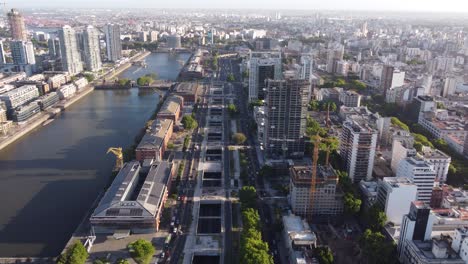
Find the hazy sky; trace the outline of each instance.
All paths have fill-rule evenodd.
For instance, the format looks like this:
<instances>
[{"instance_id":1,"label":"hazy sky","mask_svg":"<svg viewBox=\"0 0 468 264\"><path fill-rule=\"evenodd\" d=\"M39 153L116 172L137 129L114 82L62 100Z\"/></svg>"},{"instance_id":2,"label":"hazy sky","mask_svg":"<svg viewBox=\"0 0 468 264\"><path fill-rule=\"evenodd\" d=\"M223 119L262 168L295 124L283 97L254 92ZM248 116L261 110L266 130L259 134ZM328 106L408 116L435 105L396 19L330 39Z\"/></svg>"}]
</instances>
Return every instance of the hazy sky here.
<instances>
[{"instance_id":1,"label":"hazy sky","mask_svg":"<svg viewBox=\"0 0 468 264\"><path fill-rule=\"evenodd\" d=\"M130 7L163 8L233 8L262 9L301 9L299 10L311 9L315 10L320 9L345 10L374 10L397 11L422 11L445 12L464 12L468 13L468 0L6 0L7 4L7 8L16 7L20 8L35 7L95 7L100 8L111 7L115 8Z\"/></svg>"}]
</instances>

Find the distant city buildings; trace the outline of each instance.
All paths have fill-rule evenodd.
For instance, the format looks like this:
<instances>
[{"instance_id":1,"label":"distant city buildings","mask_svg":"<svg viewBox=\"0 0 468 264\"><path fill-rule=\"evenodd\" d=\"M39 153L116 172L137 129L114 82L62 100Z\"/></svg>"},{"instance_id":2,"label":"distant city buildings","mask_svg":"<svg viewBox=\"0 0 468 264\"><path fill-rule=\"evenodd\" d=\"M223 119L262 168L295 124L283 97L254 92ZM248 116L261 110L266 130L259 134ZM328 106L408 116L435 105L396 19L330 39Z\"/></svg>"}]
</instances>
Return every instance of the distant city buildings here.
<instances>
[{"instance_id":1,"label":"distant city buildings","mask_svg":"<svg viewBox=\"0 0 468 264\"><path fill-rule=\"evenodd\" d=\"M10 42L10 46L13 62L14 64L23 65L29 64L32 65L36 64L33 43L30 41L15 40Z\"/></svg>"},{"instance_id":2,"label":"distant city buildings","mask_svg":"<svg viewBox=\"0 0 468 264\"><path fill-rule=\"evenodd\" d=\"M122 56L122 48L120 36L121 32L120 31L120 26L115 24L107 24L104 29L106 38L107 59L114 62L119 60Z\"/></svg>"}]
</instances>

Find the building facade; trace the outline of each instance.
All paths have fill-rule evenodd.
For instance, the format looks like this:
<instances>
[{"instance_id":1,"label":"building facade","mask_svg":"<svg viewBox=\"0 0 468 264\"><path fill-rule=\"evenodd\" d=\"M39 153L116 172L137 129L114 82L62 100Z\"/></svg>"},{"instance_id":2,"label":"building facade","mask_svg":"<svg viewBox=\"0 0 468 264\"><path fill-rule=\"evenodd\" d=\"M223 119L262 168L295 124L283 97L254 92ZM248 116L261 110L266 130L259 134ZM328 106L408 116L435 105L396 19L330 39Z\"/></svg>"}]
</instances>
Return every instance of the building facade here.
<instances>
[{"instance_id":1,"label":"building facade","mask_svg":"<svg viewBox=\"0 0 468 264\"><path fill-rule=\"evenodd\" d=\"M29 64L33 65L36 64L35 56L33 43L29 41L23 41L18 40L14 41L11 41L10 44L11 53L13 61L14 64L21 65Z\"/></svg>"},{"instance_id":2,"label":"building facade","mask_svg":"<svg viewBox=\"0 0 468 264\"><path fill-rule=\"evenodd\" d=\"M120 26L115 24L109 24L105 26L106 43L107 55L107 59L114 62L119 60L122 56L122 48L120 36Z\"/></svg>"},{"instance_id":3,"label":"building facade","mask_svg":"<svg viewBox=\"0 0 468 264\"><path fill-rule=\"evenodd\" d=\"M266 79L273 79L277 80L282 78L282 68L281 53L277 52L250 52L249 69L249 102L254 101L259 99L262 100L264 99L264 91L266 88Z\"/></svg>"},{"instance_id":4,"label":"building facade","mask_svg":"<svg viewBox=\"0 0 468 264\"><path fill-rule=\"evenodd\" d=\"M400 225L402 220L403 215L408 214L410 207L411 203L416 200L417 196L417 186L411 182L408 178L388 177L384 177L383 180L379 181L378 189L377 200L381 207L383 208L388 220L396 225Z\"/></svg>"},{"instance_id":5,"label":"building facade","mask_svg":"<svg viewBox=\"0 0 468 264\"><path fill-rule=\"evenodd\" d=\"M345 164L349 176L354 183L358 183L362 180L371 180L374 163L377 143L378 131L374 128L369 120L358 116L349 116L343 124L343 128L340 140L340 154Z\"/></svg>"},{"instance_id":6,"label":"building facade","mask_svg":"<svg viewBox=\"0 0 468 264\"><path fill-rule=\"evenodd\" d=\"M59 30L59 34L61 53L61 57L62 67L64 71L68 72L72 76L77 74L83 71L83 65L81 60L81 56L78 50L78 45L75 31L71 26L66 25Z\"/></svg>"},{"instance_id":7,"label":"building facade","mask_svg":"<svg viewBox=\"0 0 468 264\"><path fill-rule=\"evenodd\" d=\"M163 155L167 147L168 142L172 135L174 122L170 119L155 119L150 128L148 128L146 133L139 144L136 149L136 159L141 162L142 162L146 159L162 160Z\"/></svg>"},{"instance_id":8,"label":"building facade","mask_svg":"<svg viewBox=\"0 0 468 264\"><path fill-rule=\"evenodd\" d=\"M402 160L399 165L396 175L398 177L405 177L409 179L417 186L418 190L417 200L425 202L429 204L430 202L433 188L436 177L436 173L434 170L434 166L420 157L410 157Z\"/></svg>"},{"instance_id":9,"label":"building facade","mask_svg":"<svg viewBox=\"0 0 468 264\"><path fill-rule=\"evenodd\" d=\"M99 35L97 30L92 26L88 26L85 30L83 34L85 65L87 70L92 71L99 71L102 67L100 51Z\"/></svg>"},{"instance_id":10,"label":"building facade","mask_svg":"<svg viewBox=\"0 0 468 264\"><path fill-rule=\"evenodd\" d=\"M267 91L265 97L265 125L264 144L267 156L276 157L280 156L287 157L302 157L304 154L304 137L306 126L306 117L308 101L309 81L298 79L274 80L269 79L267 86Z\"/></svg>"}]
</instances>

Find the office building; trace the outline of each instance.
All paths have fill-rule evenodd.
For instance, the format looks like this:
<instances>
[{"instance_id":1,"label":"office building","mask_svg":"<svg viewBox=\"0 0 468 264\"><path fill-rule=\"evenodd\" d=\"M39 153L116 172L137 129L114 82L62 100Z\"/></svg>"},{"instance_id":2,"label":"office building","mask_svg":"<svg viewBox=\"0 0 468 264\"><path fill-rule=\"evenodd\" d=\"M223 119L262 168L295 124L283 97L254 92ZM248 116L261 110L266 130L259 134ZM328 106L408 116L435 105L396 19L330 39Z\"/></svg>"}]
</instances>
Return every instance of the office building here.
<instances>
[{"instance_id":1,"label":"office building","mask_svg":"<svg viewBox=\"0 0 468 264\"><path fill-rule=\"evenodd\" d=\"M417 186L411 182L408 178L390 177L385 177L379 181L378 188L377 200L379 204L385 213L388 221L396 225L400 225L402 220L403 215L408 214L410 208L411 202L416 201L417 195Z\"/></svg>"},{"instance_id":2,"label":"office building","mask_svg":"<svg viewBox=\"0 0 468 264\"><path fill-rule=\"evenodd\" d=\"M49 93L44 95L38 98L36 102L39 104L41 110L43 111L49 107L55 104L60 100L59 96L57 92L51 92Z\"/></svg>"},{"instance_id":3,"label":"office building","mask_svg":"<svg viewBox=\"0 0 468 264\"><path fill-rule=\"evenodd\" d=\"M434 166L425 160L419 157L410 157L402 160L399 165L396 174L397 177L404 177L409 179L418 187L418 191L417 200L425 202L429 204L430 202L433 188L436 177L436 173L434 170Z\"/></svg>"},{"instance_id":4,"label":"office building","mask_svg":"<svg viewBox=\"0 0 468 264\"><path fill-rule=\"evenodd\" d=\"M92 26L88 26L83 33L84 54L85 60L85 66L88 71L99 71L102 67L100 52L100 48L99 37L98 31Z\"/></svg>"},{"instance_id":5,"label":"office building","mask_svg":"<svg viewBox=\"0 0 468 264\"><path fill-rule=\"evenodd\" d=\"M67 72L73 76L83 71L83 67L80 54L78 50L78 45L75 30L71 27L67 25L62 27L59 31L59 35L61 52L61 60L63 71Z\"/></svg>"},{"instance_id":6,"label":"office building","mask_svg":"<svg viewBox=\"0 0 468 264\"><path fill-rule=\"evenodd\" d=\"M412 241L426 241L431 239L432 228L435 217L431 212L430 208L423 202L419 201L415 201L411 203L411 204L409 213L403 216L401 225L400 230L400 234L399 241L397 247L397 252L399 260L403 263L408 263L404 260L407 256L405 253L408 244Z\"/></svg>"},{"instance_id":7,"label":"office building","mask_svg":"<svg viewBox=\"0 0 468 264\"><path fill-rule=\"evenodd\" d=\"M70 98L72 96L76 93L77 89L75 85L73 84L64 84L66 85L62 85L57 91L58 95L61 100Z\"/></svg>"},{"instance_id":8,"label":"office building","mask_svg":"<svg viewBox=\"0 0 468 264\"><path fill-rule=\"evenodd\" d=\"M265 110L266 120L264 140L264 144L267 156L274 157L302 157L304 154L304 137L306 126L306 117L308 102L309 81L305 80L288 78L284 80L268 80L267 90L265 100Z\"/></svg>"},{"instance_id":9,"label":"office building","mask_svg":"<svg viewBox=\"0 0 468 264\"><path fill-rule=\"evenodd\" d=\"M332 73L336 73L337 71L338 62L343 60L344 56L344 47L342 44L338 43L330 43L328 48L327 59L327 63L326 68L327 72Z\"/></svg>"},{"instance_id":10,"label":"office building","mask_svg":"<svg viewBox=\"0 0 468 264\"><path fill-rule=\"evenodd\" d=\"M343 105L347 107L360 107L361 99L361 95L358 93L354 91L343 91L339 93L339 102Z\"/></svg>"},{"instance_id":11,"label":"office building","mask_svg":"<svg viewBox=\"0 0 468 264\"><path fill-rule=\"evenodd\" d=\"M107 24L105 27L106 43L107 55L107 59L114 62L119 60L122 56L122 48L120 36L120 26L115 24Z\"/></svg>"},{"instance_id":12,"label":"office building","mask_svg":"<svg viewBox=\"0 0 468 264\"><path fill-rule=\"evenodd\" d=\"M326 167L322 166L317 166L317 174L316 178L315 191L311 191L312 167L302 165L300 166L294 166L290 168L290 203L294 214L305 217L312 218L326 218L336 216L342 214L343 210L343 194L337 186L338 182L338 178L334 170L331 166Z\"/></svg>"},{"instance_id":13,"label":"office building","mask_svg":"<svg viewBox=\"0 0 468 264\"><path fill-rule=\"evenodd\" d=\"M258 99L263 101L264 97L264 92L266 89L266 79L273 79L277 80L282 78L282 71L281 67L282 65L281 56L281 52L250 52L249 69L249 103Z\"/></svg>"},{"instance_id":14,"label":"office building","mask_svg":"<svg viewBox=\"0 0 468 264\"><path fill-rule=\"evenodd\" d=\"M23 16L15 9L11 9L11 11L7 13L8 20L10 27L12 38L14 40L26 41L27 39L27 33L25 24Z\"/></svg>"},{"instance_id":15,"label":"office building","mask_svg":"<svg viewBox=\"0 0 468 264\"><path fill-rule=\"evenodd\" d=\"M171 181L175 171L173 164L167 161L151 162L149 169L141 166L139 162L135 161L131 161L124 164L122 168L119 172L106 192L91 216L90 222L96 233L101 234L113 234L119 230L129 230L132 234L153 233L158 232L162 211L170 189Z\"/></svg>"},{"instance_id":16,"label":"office building","mask_svg":"<svg viewBox=\"0 0 468 264\"><path fill-rule=\"evenodd\" d=\"M15 64L20 65L24 65L28 64L32 65L36 64L35 58L34 51L33 43L29 41L21 41L17 40L15 41L11 41L10 43L11 53L14 65Z\"/></svg>"},{"instance_id":17,"label":"office building","mask_svg":"<svg viewBox=\"0 0 468 264\"><path fill-rule=\"evenodd\" d=\"M369 180L372 176L377 143L378 131L374 126L373 122L369 120L369 118L362 116L355 115L353 116L348 116L343 124L343 128L340 140L340 154L345 164L349 176L354 183L358 183L362 180Z\"/></svg>"},{"instance_id":18,"label":"office building","mask_svg":"<svg viewBox=\"0 0 468 264\"><path fill-rule=\"evenodd\" d=\"M2 101L0 101L0 135L8 135L8 134L12 128L13 124L12 124L13 122L9 120L7 120L7 109L5 103Z\"/></svg>"},{"instance_id":19,"label":"office building","mask_svg":"<svg viewBox=\"0 0 468 264\"><path fill-rule=\"evenodd\" d=\"M387 95L388 91L397 87L400 87L404 85L405 73L398 70L394 67L389 65L385 65L383 68L381 78L381 88L383 92L383 94L387 101Z\"/></svg>"},{"instance_id":20,"label":"office building","mask_svg":"<svg viewBox=\"0 0 468 264\"><path fill-rule=\"evenodd\" d=\"M165 151L167 147L168 142L172 135L174 122L170 119L156 119L148 129L136 149L136 159L142 163L145 159L162 160Z\"/></svg>"},{"instance_id":21,"label":"office building","mask_svg":"<svg viewBox=\"0 0 468 264\"><path fill-rule=\"evenodd\" d=\"M12 119L14 122L18 122L18 123L27 121L29 119L40 112L40 107L36 100L27 104L22 105L15 108L12 113Z\"/></svg>"},{"instance_id":22,"label":"office building","mask_svg":"<svg viewBox=\"0 0 468 264\"><path fill-rule=\"evenodd\" d=\"M38 97L39 97L39 93L38 88L34 85L25 85L18 88L14 89L2 94L0 94L0 100L4 102L8 110L12 110L17 107L27 103L30 102Z\"/></svg>"},{"instance_id":23,"label":"office building","mask_svg":"<svg viewBox=\"0 0 468 264\"><path fill-rule=\"evenodd\" d=\"M432 164L434 169L436 173L436 181L440 184L446 183L449 168L451 161L451 157L443 152L437 149L433 149L429 147L423 147L422 153L421 153L423 158L431 164Z\"/></svg>"},{"instance_id":24,"label":"office building","mask_svg":"<svg viewBox=\"0 0 468 264\"><path fill-rule=\"evenodd\" d=\"M172 49L177 49L181 48L181 39L180 35L176 34L172 35L167 36L167 48Z\"/></svg>"}]
</instances>

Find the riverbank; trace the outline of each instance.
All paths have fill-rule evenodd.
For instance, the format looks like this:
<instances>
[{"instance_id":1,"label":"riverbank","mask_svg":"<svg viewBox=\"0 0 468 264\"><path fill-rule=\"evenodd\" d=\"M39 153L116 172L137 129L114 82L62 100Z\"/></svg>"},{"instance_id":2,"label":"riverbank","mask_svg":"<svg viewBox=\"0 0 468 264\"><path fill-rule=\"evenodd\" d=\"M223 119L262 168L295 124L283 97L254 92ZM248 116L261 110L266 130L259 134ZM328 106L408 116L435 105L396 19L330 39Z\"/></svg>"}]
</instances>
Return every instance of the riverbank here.
<instances>
[{"instance_id":1,"label":"riverbank","mask_svg":"<svg viewBox=\"0 0 468 264\"><path fill-rule=\"evenodd\" d=\"M43 125L57 114L64 111L68 107L93 91L95 87L86 87L81 91L70 99L63 102L60 102L56 105L51 110L47 110L38 114L38 116L33 118L34 120L18 127L16 133L15 133L0 141L0 150L4 149L11 144L39 127ZM55 109L56 111L52 110Z\"/></svg>"},{"instance_id":2,"label":"riverbank","mask_svg":"<svg viewBox=\"0 0 468 264\"><path fill-rule=\"evenodd\" d=\"M12 135L9 136L4 139L0 139L0 151L21 138L44 124L48 120L54 117L57 112L61 112L82 98L90 93L94 90L94 86L87 86L78 93L71 98L63 102L60 102L52 108L58 109L58 111L52 111L53 113L47 111L39 113L37 117L34 117L32 121L18 127L19 131L17 131ZM127 69L132 66L132 62L136 60L140 60L148 56L151 52L147 51L140 54L138 54L131 58L125 63L112 72L105 74L104 78L112 78L115 76L120 74Z\"/></svg>"}]
</instances>

